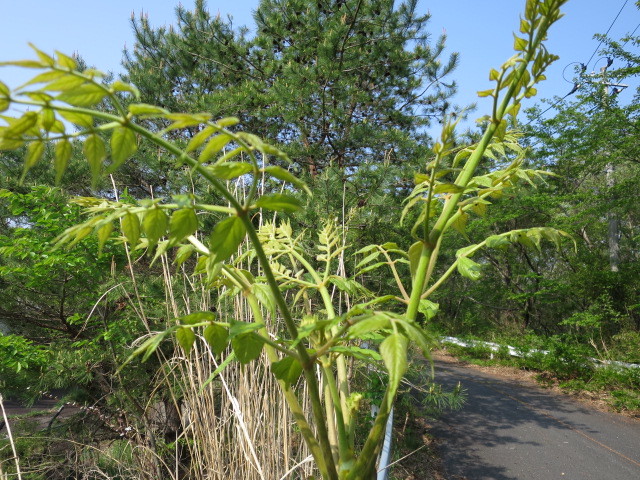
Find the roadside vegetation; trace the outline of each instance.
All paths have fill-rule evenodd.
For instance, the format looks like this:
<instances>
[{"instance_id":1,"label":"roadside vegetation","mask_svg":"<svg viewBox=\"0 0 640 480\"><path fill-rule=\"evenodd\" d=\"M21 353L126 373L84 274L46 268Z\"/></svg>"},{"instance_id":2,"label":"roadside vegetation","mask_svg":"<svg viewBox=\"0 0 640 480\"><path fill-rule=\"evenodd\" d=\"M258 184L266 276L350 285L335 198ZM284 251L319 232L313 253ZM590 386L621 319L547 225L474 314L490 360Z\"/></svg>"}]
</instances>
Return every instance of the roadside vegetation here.
<instances>
[{"instance_id":1,"label":"roadside vegetation","mask_svg":"<svg viewBox=\"0 0 640 480\"><path fill-rule=\"evenodd\" d=\"M632 362L638 360L640 251L635 189L638 180L637 101L621 106L605 84L635 78L640 61L628 48L640 44L639 38L603 39L603 53L623 65L587 78L575 101L558 104L552 117L520 111L556 57L543 46L564 0L526 0L514 44L514 56L489 74L493 87L478 94L494 103L471 131L457 132L464 110L451 104L457 54L445 56L445 38L430 41L427 15L419 15L416 2L264 0L258 6L254 35L209 12L202 0L192 9L177 7L177 27L153 29L144 17L133 21L137 44L125 55L126 74L116 80L86 65L82 59L34 49L34 58L2 63L35 70L32 80L14 89L0 82L0 171L0 328L0 394L27 402L53 390L78 413L42 428L32 417L20 417L11 437L0 441L0 477L32 479L298 478L359 479L372 477L392 407L401 444L394 460L419 453L423 425L410 419L461 405L464 391L444 392L431 377L429 358L440 334L516 340L523 349L548 348L551 356L526 356L518 367L550 372L570 388L610 389L616 409L638 409L638 377L584 366L583 355ZM431 139L425 129L441 123L441 135Z\"/></svg>"}]
</instances>

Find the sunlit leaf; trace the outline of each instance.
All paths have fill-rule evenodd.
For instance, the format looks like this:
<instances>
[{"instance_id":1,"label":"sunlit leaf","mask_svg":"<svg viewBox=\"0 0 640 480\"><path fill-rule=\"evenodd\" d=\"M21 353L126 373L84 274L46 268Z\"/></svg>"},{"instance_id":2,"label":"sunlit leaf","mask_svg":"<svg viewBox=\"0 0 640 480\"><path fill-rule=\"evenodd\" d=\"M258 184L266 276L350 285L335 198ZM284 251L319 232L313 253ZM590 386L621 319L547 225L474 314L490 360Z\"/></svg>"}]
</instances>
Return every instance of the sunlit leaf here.
<instances>
[{"instance_id":1,"label":"sunlit leaf","mask_svg":"<svg viewBox=\"0 0 640 480\"><path fill-rule=\"evenodd\" d=\"M95 134L87 136L83 146L83 152L89 164L94 184L97 182L101 172L103 162L106 157L106 148L103 139Z\"/></svg>"},{"instance_id":2,"label":"sunlit leaf","mask_svg":"<svg viewBox=\"0 0 640 480\"><path fill-rule=\"evenodd\" d=\"M170 242L174 245L178 243L188 236L194 233L198 227L198 220L195 211L191 208L185 208L174 211L170 218L169 227Z\"/></svg>"},{"instance_id":3,"label":"sunlit leaf","mask_svg":"<svg viewBox=\"0 0 640 480\"><path fill-rule=\"evenodd\" d=\"M158 241L166 232L169 221L165 212L159 208L153 208L146 211L144 217L142 224L142 230L145 234L151 246L155 245Z\"/></svg>"},{"instance_id":4,"label":"sunlit leaf","mask_svg":"<svg viewBox=\"0 0 640 480\"><path fill-rule=\"evenodd\" d=\"M137 104L132 104L128 106L129 112L133 115L167 115L169 112L165 109L157 106L146 104L139 103Z\"/></svg>"},{"instance_id":5,"label":"sunlit leaf","mask_svg":"<svg viewBox=\"0 0 640 480\"><path fill-rule=\"evenodd\" d=\"M91 115L75 112L59 111L59 114L66 120L78 126L86 128L91 128L93 125L93 118Z\"/></svg>"},{"instance_id":6,"label":"sunlit leaf","mask_svg":"<svg viewBox=\"0 0 640 480\"><path fill-rule=\"evenodd\" d=\"M138 216L134 214L127 212L122 218L122 230L127 240L132 247L135 248L138 242L140 234L140 224Z\"/></svg>"},{"instance_id":7,"label":"sunlit leaf","mask_svg":"<svg viewBox=\"0 0 640 480\"><path fill-rule=\"evenodd\" d=\"M133 131L125 127L121 126L114 129L110 140L112 165L110 166L109 172L115 171L119 166L136 152L137 148L137 144L136 137Z\"/></svg>"},{"instance_id":8,"label":"sunlit leaf","mask_svg":"<svg viewBox=\"0 0 640 480\"><path fill-rule=\"evenodd\" d=\"M274 194L264 195L257 200L256 205L259 208L264 208L276 211L294 212L301 209L302 205L298 199L290 195L281 193L272 193Z\"/></svg>"},{"instance_id":9,"label":"sunlit leaf","mask_svg":"<svg viewBox=\"0 0 640 480\"><path fill-rule=\"evenodd\" d=\"M393 333L388 336L380 345L379 349L389 376L389 384L388 388L390 401L392 402L398 387L406 371L407 365L407 355L408 341L406 337L398 333Z\"/></svg>"},{"instance_id":10,"label":"sunlit leaf","mask_svg":"<svg viewBox=\"0 0 640 480\"><path fill-rule=\"evenodd\" d=\"M215 176L226 180L230 180L251 172L253 172L253 167L251 164L244 162L224 162L213 165L208 168Z\"/></svg>"},{"instance_id":11,"label":"sunlit leaf","mask_svg":"<svg viewBox=\"0 0 640 480\"><path fill-rule=\"evenodd\" d=\"M460 274L465 277L475 281L479 279L481 275L481 266L477 263L471 259L467 257L460 257L457 261L457 268Z\"/></svg>"},{"instance_id":12,"label":"sunlit leaf","mask_svg":"<svg viewBox=\"0 0 640 480\"><path fill-rule=\"evenodd\" d=\"M201 152L198 159L201 164L207 161L224 148L233 138L229 134L222 133L211 138Z\"/></svg>"},{"instance_id":13,"label":"sunlit leaf","mask_svg":"<svg viewBox=\"0 0 640 480\"><path fill-rule=\"evenodd\" d=\"M83 107L88 107L93 106L100 102L108 93L102 88L94 84L89 84L83 85L62 93L56 97L59 100L74 106Z\"/></svg>"},{"instance_id":14,"label":"sunlit leaf","mask_svg":"<svg viewBox=\"0 0 640 480\"><path fill-rule=\"evenodd\" d=\"M66 139L60 139L55 145L54 167L55 173L55 180L56 184L60 184L63 175L66 170L67 166L72 154L72 146L70 142Z\"/></svg>"},{"instance_id":15,"label":"sunlit leaf","mask_svg":"<svg viewBox=\"0 0 640 480\"><path fill-rule=\"evenodd\" d=\"M106 242L110 237L114 227L112 222L107 222L97 230L98 242L98 252L101 253Z\"/></svg>"}]
</instances>

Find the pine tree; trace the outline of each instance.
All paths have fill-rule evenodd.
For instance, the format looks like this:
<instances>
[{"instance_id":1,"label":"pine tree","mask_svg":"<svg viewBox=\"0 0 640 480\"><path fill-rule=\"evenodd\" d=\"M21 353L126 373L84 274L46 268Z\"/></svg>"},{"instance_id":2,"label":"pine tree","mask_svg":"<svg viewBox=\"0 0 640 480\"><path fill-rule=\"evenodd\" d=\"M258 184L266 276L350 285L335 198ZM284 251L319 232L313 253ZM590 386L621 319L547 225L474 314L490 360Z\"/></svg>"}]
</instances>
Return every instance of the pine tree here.
<instances>
[{"instance_id":1,"label":"pine tree","mask_svg":"<svg viewBox=\"0 0 640 480\"><path fill-rule=\"evenodd\" d=\"M417 142L424 140L424 128L450 108L447 100L456 88L442 79L455 68L457 57L455 53L443 62L444 36L431 45L426 29L429 16L416 13L417 0L408 0L397 6L390 0L262 0L255 12L255 34L250 37L248 29L234 27L232 20L210 15L203 0L197 0L193 11L177 7L178 22L175 28L152 28L145 17L132 21L137 41L132 51L127 52L125 63L129 79L140 88L146 101L162 105L171 110L203 110L220 117L235 113L247 129L283 145L294 160L314 175L328 165L351 169L370 161L395 160L415 156Z\"/></svg>"}]
</instances>

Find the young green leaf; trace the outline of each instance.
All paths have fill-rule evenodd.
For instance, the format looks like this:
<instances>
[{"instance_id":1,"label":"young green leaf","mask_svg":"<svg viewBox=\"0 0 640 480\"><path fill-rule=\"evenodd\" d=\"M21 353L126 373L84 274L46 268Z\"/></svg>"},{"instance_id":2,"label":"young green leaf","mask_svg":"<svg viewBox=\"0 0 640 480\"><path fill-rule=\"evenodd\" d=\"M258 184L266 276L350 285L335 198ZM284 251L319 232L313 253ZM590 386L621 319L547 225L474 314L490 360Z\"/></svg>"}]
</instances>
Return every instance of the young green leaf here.
<instances>
[{"instance_id":1,"label":"young green leaf","mask_svg":"<svg viewBox=\"0 0 640 480\"><path fill-rule=\"evenodd\" d=\"M179 327L176 332L176 338L179 344L185 352L186 356L189 356L196 338L195 334L191 328L183 327Z\"/></svg>"},{"instance_id":2,"label":"young green leaf","mask_svg":"<svg viewBox=\"0 0 640 480\"><path fill-rule=\"evenodd\" d=\"M195 211L191 208L183 208L173 212L170 219L169 226L169 231L170 241L172 245L175 245L181 241L186 237L194 233L198 227L198 220Z\"/></svg>"},{"instance_id":3,"label":"young green leaf","mask_svg":"<svg viewBox=\"0 0 640 480\"><path fill-rule=\"evenodd\" d=\"M104 246L106 242L110 237L114 227L112 222L106 223L97 230L98 242L98 253L101 254Z\"/></svg>"},{"instance_id":4,"label":"young green leaf","mask_svg":"<svg viewBox=\"0 0 640 480\"><path fill-rule=\"evenodd\" d=\"M93 182L96 183L100 175L103 162L106 156L106 150L104 142L97 134L91 134L86 139L83 146L83 152L89 164Z\"/></svg>"},{"instance_id":5,"label":"young green leaf","mask_svg":"<svg viewBox=\"0 0 640 480\"><path fill-rule=\"evenodd\" d=\"M140 223L137 215L127 212L122 218L122 226L121 224L122 231L130 245L134 248L137 246L138 241L140 234Z\"/></svg>"},{"instance_id":6,"label":"young green leaf","mask_svg":"<svg viewBox=\"0 0 640 480\"><path fill-rule=\"evenodd\" d=\"M72 154L72 146L70 142L66 139L62 139L56 143L55 148L54 166L55 172L55 181L57 185L60 184L63 175L66 170L67 166Z\"/></svg>"},{"instance_id":7,"label":"young green leaf","mask_svg":"<svg viewBox=\"0 0 640 480\"><path fill-rule=\"evenodd\" d=\"M210 346L214 354L217 355L221 354L227 346L229 341L229 334L226 328L216 323L212 323L204 329L203 336L205 340Z\"/></svg>"},{"instance_id":8,"label":"young green leaf","mask_svg":"<svg viewBox=\"0 0 640 480\"><path fill-rule=\"evenodd\" d=\"M284 382L286 386L295 385L299 378L302 372L302 367L299 361L292 357L286 357L281 360L271 363L271 370L276 378Z\"/></svg>"},{"instance_id":9,"label":"young green leaf","mask_svg":"<svg viewBox=\"0 0 640 480\"><path fill-rule=\"evenodd\" d=\"M244 162L225 162L207 167L215 176L227 180L231 180L248 173L253 172L253 167L251 164Z\"/></svg>"},{"instance_id":10,"label":"young green leaf","mask_svg":"<svg viewBox=\"0 0 640 480\"><path fill-rule=\"evenodd\" d=\"M217 224L212 232L209 243L209 247L215 262L218 263L226 260L237 251L237 249L244 239L246 231L245 227L241 219L236 216L230 216Z\"/></svg>"},{"instance_id":11,"label":"young green leaf","mask_svg":"<svg viewBox=\"0 0 640 480\"><path fill-rule=\"evenodd\" d=\"M110 140L112 164L108 172L113 172L125 161L135 153L137 149L137 144L136 137L133 131L125 127L121 126L114 129Z\"/></svg>"},{"instance_id":12,"label":"young green leaf","mask_svg":"<svg viewBox=\"0 0 640 480\"><path fill-rule=\"evenodd\" d=\"M166 232L169 221L165 212L161 209L156 207L146 211L144 217L142 224L142 229L148 239L150 246L155 245L158 241Z\"/></svg>"},{"instance_id":13,"label":"young green leaf","mask_svg":"<svg viewBox=\"0 0 640 480\"><path fill-rule=\"evenodd\" d=\"M389 398L393 401L395 394L407 368L407 357L408 341L406 337L398 333L392 333L380 345L380 352L389 376Z\"/></svg>"},{"instance_id":14,"label":"young green leaf","mask_svg":"<svg viewBox=\"0 0 640 480\"><path fill-rule=\"evenodd\" d=\"M460 257L457 261L457 268L460 274L465 277L475 281L479 279L481 275L481 267L479 264L467 257Z\"/></svg>"},{"instance_id":15,"label":"young green leaf","mask_svg":"<svg viewBox=\"0 0 640 480\"><path fill-rule=\"evenodd\" d=\"M77 126L85 128L91 128L93 125L93 117L90 115L81 113L73 112L59 111L59 114L66 120Z\"/></svg>"},{"instance_id":16,"label":"young green leaf","mask_svg":"<svg viewBox=\"0 0 640 480\"><path fill-rule=\"evenodd\" d=\"M140 103L132 104L128 106L129 112L133 115L165 115L169 114L169 111L163 108L157 106L146 104Z\"/></svg>"},{"instance_id":17,"label":"young green leaf","mask_svg":"<svg viewBox=\"0 0 640 480\"><path fill-rule=\"evenodd\" d=\"M57 57L57 63L62 67L67 68L70 70L74 70L77 68L77 64L75 60L75 59L66 55L65 54L58 51L54 51Z\"/></svg>"},{"instance_id":18,"label":"young green leaf","mask_svg":"<svg viewBox=\"0 0 640 480\"><path fill-rule=\"evenodd\" d=\"M290 195L281 193L272 193L274 194L264 195L257 200L256 205L259 208L264 208L275 211L282 211L290 213L300 210L302 205L298 199Z\"/></svg>"},{"instance_id":19,"label":"young green leaf","mask_svg":"<svg viewBox=\"0 0 640 480\"><path fill-rule=\"evenodd\" d=\"M207 161L224 148L233 138L227 134L223 133L211 138L202 151L198 159L201 164Z\"/></svg>"},{"instance_id":20,"label":"young green leaf","mask_svg":"<svg viewBox=\"0 0 640 480\"><path fill-rule=\"evenodd\" d=\"M264 168L264 172L280 180L290 183L297 188L302 189L309 195L311 195L311 191L307 185L301 180L296 177L291 173L283 168L279 166L272 165Z\"/></svg>"},{"instance_id":21,"label":"young green leaf","mask_svg":"<svg viewBox=\"0 0 640 480\"><path fill-rule=\"evenodd\" d=\"M71 89L62 93L56 97L56 99L77 107L90 107L95 105L101 101L108 93L101 87L95 84L86 84Z\"/></svg>"},{"instance_id":22,"label":"young green leaf","mask_svg":"<svg viewBox=\"0 0 640 480\"><path fill-rule=\"evenodd\" d=\"M248 333L235 336L231 339L231 344L234 352L240 363L245 364L250 362L260 356L264 343L261 337L255 333Z\"/></svg>"}]
</instances>

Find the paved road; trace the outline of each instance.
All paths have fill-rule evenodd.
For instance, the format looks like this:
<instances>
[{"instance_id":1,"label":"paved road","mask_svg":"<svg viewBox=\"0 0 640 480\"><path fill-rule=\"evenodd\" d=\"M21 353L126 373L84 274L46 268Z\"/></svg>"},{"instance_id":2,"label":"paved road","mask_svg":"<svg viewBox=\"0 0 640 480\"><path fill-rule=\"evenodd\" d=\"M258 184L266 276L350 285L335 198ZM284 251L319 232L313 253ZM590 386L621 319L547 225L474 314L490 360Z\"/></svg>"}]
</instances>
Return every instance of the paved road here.
<instances>
[{"instance_id":1,"label":"paved road","mask_svg":"<svg viewBox=\"0 0 640 480\"><path fill-rule=\"evenodd\" d=\"M436 381L453 388L459 380L468 394L468 401L461 411L447 413L436 424L433 433L438 438L446 476L448 480L629 480L640 479L640 421L592 410L566 396L555 394L534 386L524 386L515 381L502 379L476 370L441 362L436 362Z\"/></svg>"}]
</instances>

